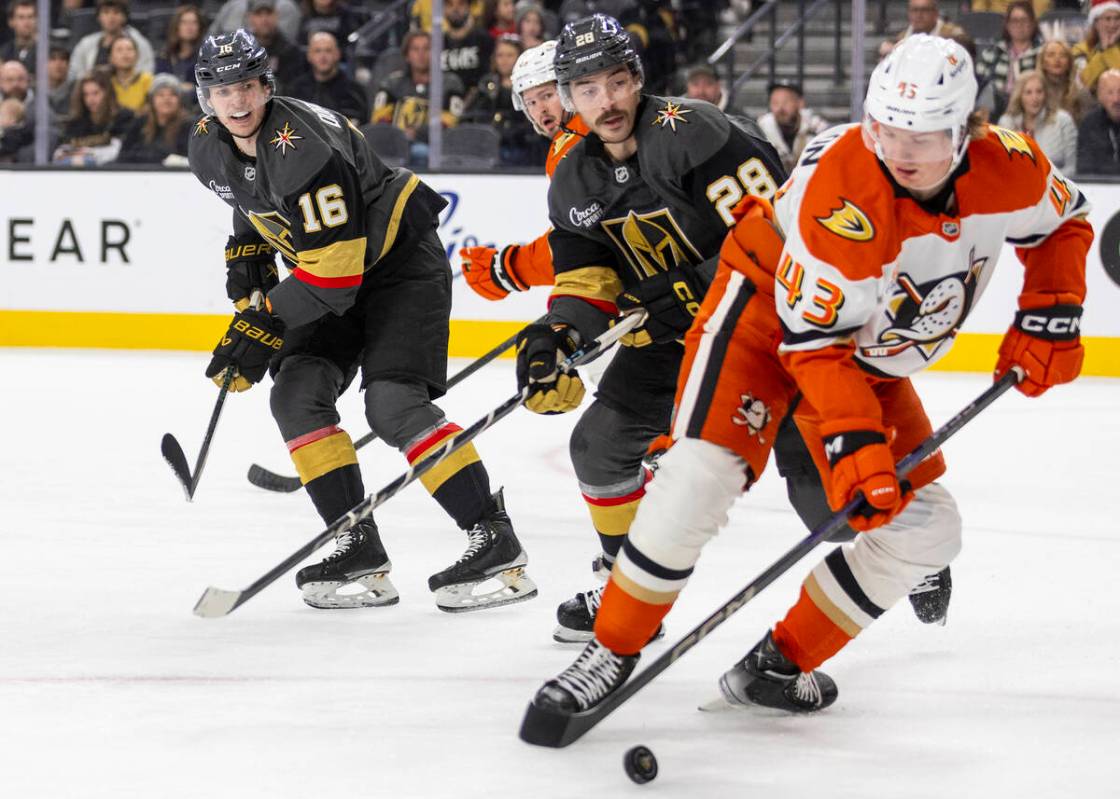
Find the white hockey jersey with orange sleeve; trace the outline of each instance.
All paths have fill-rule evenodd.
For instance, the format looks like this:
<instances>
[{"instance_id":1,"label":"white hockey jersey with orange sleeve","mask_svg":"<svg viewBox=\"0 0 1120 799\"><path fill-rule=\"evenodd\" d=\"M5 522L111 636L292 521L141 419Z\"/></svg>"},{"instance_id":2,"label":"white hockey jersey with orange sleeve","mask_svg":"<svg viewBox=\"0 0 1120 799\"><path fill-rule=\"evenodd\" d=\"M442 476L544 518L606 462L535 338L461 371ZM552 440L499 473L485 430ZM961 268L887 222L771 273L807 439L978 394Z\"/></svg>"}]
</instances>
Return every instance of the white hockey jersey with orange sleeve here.
<instances>
[{"instance_id":1,"label":"white hockey jersey with orange sleeve","mask_svg":"<svg viewBox=\"0 0 1120 799\"><path fill-rule=\"evenodd\" d=\"M825 418L880 418L879 406L867 385L867 374L888 378L910 376L943 357L953 345L954 337L989 282L1005 241L1014 245L1026 270L1019 308L1082 302L1085 291L1085 258L1094 234L1084 218L1090 206L1075 184L1053 167L1035 143L1019 133L991 126L983 138L970 142L965 163L955 180L955 214L928 211L895 184L874 153L864 145L860 124L851 124L826 131L811 142L775 202L776 217L786 241L775 275L775 300L782 329L781 358L809 400Z\"/></svg>"}]
</instances>

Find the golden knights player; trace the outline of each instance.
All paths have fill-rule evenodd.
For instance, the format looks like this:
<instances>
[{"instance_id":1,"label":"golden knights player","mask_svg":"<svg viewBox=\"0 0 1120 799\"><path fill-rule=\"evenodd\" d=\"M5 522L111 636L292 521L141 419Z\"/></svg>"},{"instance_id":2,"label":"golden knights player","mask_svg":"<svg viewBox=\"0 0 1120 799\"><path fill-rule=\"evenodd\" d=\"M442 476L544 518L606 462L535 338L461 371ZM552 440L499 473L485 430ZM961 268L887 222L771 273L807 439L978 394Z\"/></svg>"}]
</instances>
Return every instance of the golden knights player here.
<instances>
[{"instance_id":1,"label":"golden knights player","mask_svg":"<svg viewBox=\"0 0 1120 799\"><path fill-rule=\"evenodd\" d=\"M642 94L643 68L625 30L610 16L599 14L568 24L560 35L554 66L565 109L579 114L592 130L557 166L548 194L552 230L549 237L556 277L546 323L529 326L518 339L518 382L532 389L526 406L538 413L563 413L578 407L585 391L578 374L557 375L556 361L605 330L616 311L642 306L651 313L643 328L623 338L623 348L603 374L594 400L577 424L570 439L570 456L603 550L599 563L608 571L622 547L627 545L623 543L650 475L642 462L651 443L668 431L683 348L680 343L715 272L720 247L734 219L730 211L746 193L770 198L787 177L775 152L763 136L704 102ZM818 474L794 426L790 422L778 437L777 455L794 507L811 527L830 514ZM568 642L590 641L602 587L576 595L558 607L555 640Z\"/></svg>"},{"instance_id":2,"label":"golden knights player","mask_svg":"<svg viewBox=\"0 0 1120 799\"><path fill-rule=\"evenodd\" d=\"M190 140L189 162L198 180L233 208L233 234L227 246L227 292L238 309L205 374L221 382L227 369L237 370L233 390L244 390L271 371L271 410L313 504L324 520L331 523L363 498L365 492L352 440L338 425L337 399L361 369L367 420L378 436L416 462L459 431L431 401L444 393L452 275L435 227L444 199L407 170L386 168L358 130L337 113L291 98L275 97L266 51L245 31L206 38L196 68L199 99L205 113ZM488 475L473 446L468 445L420 479L468 537L468 548L455 564L429 579L442 610L470 610L531 598L537 591L522 571L528 560L512 529L500 492L490 495ZM306 603L323 608L386 605L398 600L388 576L390 562L371 518L339 536L333 554L296 575ZM472 587L497 575L504 587L481 597L471 596ZM278 283L272 255L278 250L292 272ZM264 309L251 308L249 299L257 288L268 294ZM341 594L338 589L353 582L361 593Z\"/></svg>"}]
</instances>

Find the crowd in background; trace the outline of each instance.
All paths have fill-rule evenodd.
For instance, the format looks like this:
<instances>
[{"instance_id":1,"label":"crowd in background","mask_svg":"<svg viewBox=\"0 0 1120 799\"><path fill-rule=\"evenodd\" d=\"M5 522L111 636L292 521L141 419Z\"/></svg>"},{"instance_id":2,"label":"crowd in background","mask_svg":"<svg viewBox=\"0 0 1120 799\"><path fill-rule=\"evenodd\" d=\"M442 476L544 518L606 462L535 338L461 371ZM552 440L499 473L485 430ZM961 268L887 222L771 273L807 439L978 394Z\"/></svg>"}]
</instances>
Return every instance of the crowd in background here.
<instances>
[{"instance_id":1,"label":"crowd in background","mask_svg":"<svg viewBox=\"0 0 1120 799\"><path fill-rule=\"evenodd\" d=\"M347 2L343 0L213 0L173 6L130 0L54 0L46 92L51 158L62 165L184 164L189 133L198 114L193 68L198 46L205 34L247 27L268 50L279 91L339 111L390 149L401 147L400 162L423 168L428 156L432 0ZM1081 173L1120 174L1120 0L908 0L906 25L879 46L881 56L909 34L925 32L957 39L972 53L980 89L977 110L995 124L1031 135L1062 170ZM535 168L544 164L547 144L513 106L510 75L520 53L556 35L564 23L598 10L615 15L629 31L643 58L647 92L680 94L711 102L729 114L746 116L718 72L705 61L729 29L751 12L749 0L444 0L441 123L447 131L485 128L503 165ZM35 128L36 0L9 0L0 30L0 162L31 161ZM843 118L825 119L807 107L803 89L796 81L779 77L767 86L768 109L755 120L789 167L812 136ZM975 26L995 13L1003 16L996 35Z\"/></svg>"}]
</instances>

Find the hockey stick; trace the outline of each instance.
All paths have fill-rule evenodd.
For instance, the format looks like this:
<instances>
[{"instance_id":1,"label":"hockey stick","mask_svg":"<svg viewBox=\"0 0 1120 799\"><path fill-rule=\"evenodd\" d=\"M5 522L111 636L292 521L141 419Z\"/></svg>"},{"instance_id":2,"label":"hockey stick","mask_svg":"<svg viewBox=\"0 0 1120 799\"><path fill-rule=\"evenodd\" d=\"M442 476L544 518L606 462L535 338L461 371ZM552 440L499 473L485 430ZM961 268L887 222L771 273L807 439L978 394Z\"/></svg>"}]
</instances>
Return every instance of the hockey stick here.
<instances>
[{"instance_id":1,"label":"hockey stick","mask_svg":"<svg viewBox=\"0 0 1120 799\"><path fill-rule=\"evenodd\" d=\"M568 715L545 711L530 703L518 735L527 743L554 748L566 747L580 738L634 695L805 556L820 542L843 527L852 513L864 502L862 496L854 499L818 527L692 630L671 649L663 653L647 667L600 703L586 710ZM1021 372L1016 368L1004 375L897 464L896 471L900 480L976 416L1021 379Z\"/></svg>"},{"instance_id":2,"label":"hockey stick","mask_svg":"<svg viewBox=\"0 0 1120 799\"><path fill-rule=\"evenodd\" d=\"M374 494L370 495L241 592L208 587L195 605L193 613L204 618L214 618L228 615L341 532L351 528L361 520L370 516L374 510L503 418L509 415L527 399L529 392L528 386L510 397L473 424L447 440L446 444ZM566 358L557 368L566 372L589 359L644 322L645 312L630 314L601 335Z\"/></svg>"},{"instance_id":3,"label":"hockey stick","mask_svg":"<svg viewBox=\"0 0 1120 799\"><path fill-rule=\"evenodd\" d=\"M303 486L299 477L280 475L254 463L249 467L247 478L250 483L262 489L279 492L290 493L298 490ZM517 334L514 334L449 379L446 387L448 391L515 345ZM354 447L357 451L378 438L376 432L370 431L354 442ZM543 321L543 316L533 324Z\"/></svg>"},{"instance_id":4,"label":"hockey stick","mask_svg":"<svg viewBox=\"0 0 1120 799\"><path fill-rule=\"evenodd\" d=\"M202 471L221 411L235 373L233 369L227 370L207 428L196 462L193 475L189 469L184 451L175 437L169 433L165 433L161 441L161 453L181 483L185 492L187 501L192 501Z\"/></svg>"}]
</instances>

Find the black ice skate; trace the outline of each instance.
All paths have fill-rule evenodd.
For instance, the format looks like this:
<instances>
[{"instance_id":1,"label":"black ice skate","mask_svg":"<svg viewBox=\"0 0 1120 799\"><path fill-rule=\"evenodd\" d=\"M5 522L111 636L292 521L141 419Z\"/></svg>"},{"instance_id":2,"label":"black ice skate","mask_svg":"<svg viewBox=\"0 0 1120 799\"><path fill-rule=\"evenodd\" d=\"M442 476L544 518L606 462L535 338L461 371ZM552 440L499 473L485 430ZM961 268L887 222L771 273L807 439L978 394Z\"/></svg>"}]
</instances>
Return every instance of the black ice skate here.
<instances>
[{"instance_id":1,"label":"black ice skate","mask_svg":"<svg viewBox=\"0 0 1120 799\"><path fill-rule=\"evenodd\" d=\"M296 575L297 586L302 589L304 602L313 607L324 609L367 607L397 604L399 596L388 575L392 565L380 540L376 526L372 519L364 519L349 530L336 536L336 549L320 563L302 568Z\"/></svg>"},{"instance_id":2,"label":"black ice skate","mask_svg":"<svg viewBox=\"0 0 1120 799\"><path fill-rule=\"evenodd\" d=\"M554 714L568 715L586 710L596 705L624 684L638 662L640 655L625 656L616 654L599 643L597 639L592 639L573 663L556 677L548 681L539 689L532 702L532 707Z\"/></svg>"},{"instance_id":3,"label":"black ice skate","mask_svg":"<svg viewBox=\"0 0 1120 799\"><path fill-rule=\"evenodd\" d=\"M916 617L923 623L945 625L947 620L947 613L951 597L952 585L950 568L948 566L940 572L926 577L919 585L912 589L908 597Z\"/></svg>"},{"instance_id":4,"label":"black ice skate","mask_svg":"<svg viewBox=\"0 0 1120 799\"><path fill-rule=\"evenodd\" d=\"M442 610L449 612L464 612L499 606L527 600L537 595L537 586L524 572L528 557L517 538L505 509L502 490L493 495L494 507L468 533L468 547L455 564L429 578L429 587L436 595L436 604ZM475 587L495 577L502 585L491 592L474 594Z\"/></svg>"},{"instance_id":5,"label":"black ice skate","mask_svg":"<svg viewBox=\"0 0 1120 799\"><path fill-rule=\"evenodd\" d=\"M798 713L814 712L825 708L837 700L838 692L835 682L827 675L817 670L805 673L783 655L774 642L772 632L768 634L738 663L721 676L719 686L725 703L733 707L757 705ZM716 704L708 704L701 709L715 709Z\"/></svg>"},{"instance_id":6,"label":"black ice skate","mask_svg":"<svg viewBox=\"0 0 1120 799\"><path fill-rule=\"evenodd\" d=\"M558 606L556 613L558 624L554 630L553 637L555 641L562 643L584 643L593 639L595 618L601 603L604 586L600 586L585 592L577 593L575 597L565 601ZM651 640L656 640L663 637L665 633L663 624L658 627Z\"/></svg>"}]
</instances>

